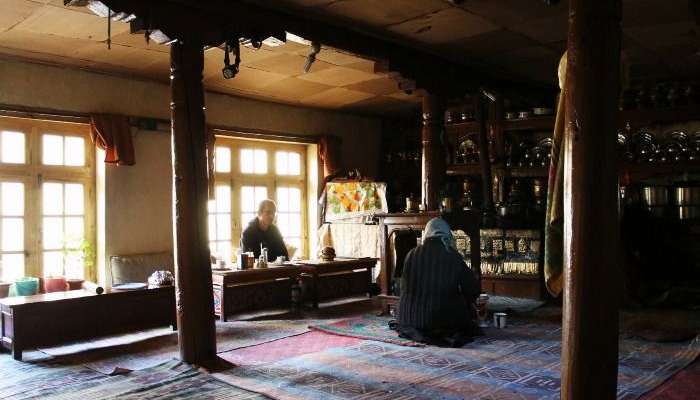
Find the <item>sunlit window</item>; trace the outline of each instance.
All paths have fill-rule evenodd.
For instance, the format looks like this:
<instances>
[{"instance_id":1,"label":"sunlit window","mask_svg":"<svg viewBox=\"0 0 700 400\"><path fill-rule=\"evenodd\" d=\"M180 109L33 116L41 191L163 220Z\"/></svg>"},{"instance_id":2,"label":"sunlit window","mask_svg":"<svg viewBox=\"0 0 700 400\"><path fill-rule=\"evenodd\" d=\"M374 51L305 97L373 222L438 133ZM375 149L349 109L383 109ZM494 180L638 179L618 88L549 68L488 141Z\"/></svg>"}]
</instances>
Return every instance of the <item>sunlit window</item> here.
<instances>
[{"instance_id":1,"label":"sunlit window","mask_svg":"<svg viewBox=\"0 0 700 400\"><path fill-rule=\"evenodd\" d=\"M42 161L44 165L85 166L85 141L83 137L59 135L51 134L42 134Z\"/></svg>"},{"instance_id":2,"label":"sunlit window","mask_svg":"<svg viewBox=\"0 0 700 400\"><path fill-rule=\"evenodd\" d=\"M81 252L81 246L85 237L85 221L84 188L83 184L77 183L47 182L42 185L42 235L44 270L44 276L65 276L75 278L82 278L84 273L84 261Z\"/></svg>"},{"instance_id":3,"label":"sunlit window","mask_svg":"<svg viewBox=\"0 0 700 400\"><path fill-rule=\"evenodd\" d=\"M2 131L0 134L0 160L2 163L13 164L25 164L25 134L21 132L9 131Z\"/></svg>"},{"instance_id":4,"label":"sunlit window","mask_svg":"<svg viewBox=\"0 0 700 400\"><path fill-rule=\"evenodd\" d=\"M215 150L215 172L227 173L231 171L231 152L229 148L225 147L218 146Z\"/></svg>"},{"instance_id":5,"label":"sunlit window","mask_svg":"<svg viewBox=\"0 0 700 400\"><path fill-rule=\"evenodd\" d=\"M267 151L259 149L241 149L240 154L241 172L245 174L267 174Z\"/></svg>"},{"instance_id":6,"label":"sunlit window","mask_svg":"<svg viewBox=\"0 0 700 400\"><path fill-rule=\"evenodd\" d=\"M216 185L215 199L209 201L208 206L209 215L208 216L209 242L210 250L211 254L230 263L231 259L231 190L229 185Z\"/></svg>"},{"instance_id":7,"label":"sunlit window","mask_svg":"<svg viewBox=\"0 0 700 400\"><path fill-rule=\"evenodd\" d=\"M277 175L301 175L301 158L299 153L294 152L278 151L276 154L276 171Z\"/></svg>"},{"instance_id":8,"label":"sunlit window","mask_svg":"<svg viewBox=\"0 0 700 400\"><path fill-rule=\"evenodd\" d=\"M24 184L19 182L8 182L4 181L0 183L0 214L3 216L0 220L0 236L1 250L0 279L7 282L11 282L24 275L25 269L24 220Z\"/></svg>"},{"instance_id":9,"label":"sunlit window","mask_svg":"<svg viewBox=\"0 0 700 400\"><path fill-rule=\"evenodd\" d=\"M244 229L250 221L252 221L256 216L259 203L263 200L267 199L267 187L263 186L243 186L241 189L241 194L240 198L241 204L241 221Z\"/></svg>"},{"instance_id":10,"label":"sunlit window","mask_svg":"<svg viewBox=\"0 0 700 400\"><path fill-rule=\"evenodd\" d=\"M23 276L65 276L70 278L95 279L94 262L94 247L95 189L94 152L89 152L89 125L80 123L60 122L23 118L0 117L0 280L10 281Z\"/></svg>"},{"instance_id":11,"label":"sunlit window","mask_svg":"<svg viewBox=\"0 0 700 400\"><path fill-rule=\"evenodd\" d=\"M277 224L286 243L294 245L297 249L301 248L302 231L303 226L302 213L302 196L301 189L297 187L277 187Z\"/></svg>"}]
</instances>

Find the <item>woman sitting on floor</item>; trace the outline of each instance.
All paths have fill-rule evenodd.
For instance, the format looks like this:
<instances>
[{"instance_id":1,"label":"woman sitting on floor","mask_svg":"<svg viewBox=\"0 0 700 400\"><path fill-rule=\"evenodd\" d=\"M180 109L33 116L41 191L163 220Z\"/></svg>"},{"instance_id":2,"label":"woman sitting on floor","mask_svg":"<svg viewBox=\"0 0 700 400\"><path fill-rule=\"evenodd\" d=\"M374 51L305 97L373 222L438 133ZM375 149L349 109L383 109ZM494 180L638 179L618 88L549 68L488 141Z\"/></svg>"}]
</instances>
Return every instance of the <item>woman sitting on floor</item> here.
<instances>
[{"instance_id":1,"label":"woman sitting on floor","mask_svg":"<svg viewBox=\"0 0 700 400\"><path fill-rule=\"evenodd\" d=\"M423 243L409 252L405 259L401 279L401 292L397 323L392 323L392 328L398 331L400 337L438 346L459 347L470 341L473 336L479 335L480 331L472 318L474 314L474 303L479 294L479 285L473 273L465 264L455 247L454 240L449 226L443 219L434 218L427 223L423 236Z\"/></svg>"}]
</instances>

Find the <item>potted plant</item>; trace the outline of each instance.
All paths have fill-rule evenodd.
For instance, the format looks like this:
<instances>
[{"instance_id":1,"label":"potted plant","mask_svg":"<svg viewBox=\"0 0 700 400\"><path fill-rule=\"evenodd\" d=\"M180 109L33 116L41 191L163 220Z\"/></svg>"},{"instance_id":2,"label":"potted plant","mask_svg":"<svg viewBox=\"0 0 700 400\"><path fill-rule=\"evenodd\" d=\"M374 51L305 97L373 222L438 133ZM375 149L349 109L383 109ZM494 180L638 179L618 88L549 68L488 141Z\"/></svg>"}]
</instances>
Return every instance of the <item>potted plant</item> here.
<instances>
[{"instance_id":1,"label":"potted plant","mask_svg":"<svg viewBox=\"0 0 700 400\"><path fill-rule=\"evenodd\" d=\"M78 247L77 254L85 269L88 270L92 270L95 260L95 251L90 241L83 238L80 242ZM74 290L81 289L84 279L80 278L68 278L67 281L68 286L68 290Z\"/></svg>"}]
</instances>

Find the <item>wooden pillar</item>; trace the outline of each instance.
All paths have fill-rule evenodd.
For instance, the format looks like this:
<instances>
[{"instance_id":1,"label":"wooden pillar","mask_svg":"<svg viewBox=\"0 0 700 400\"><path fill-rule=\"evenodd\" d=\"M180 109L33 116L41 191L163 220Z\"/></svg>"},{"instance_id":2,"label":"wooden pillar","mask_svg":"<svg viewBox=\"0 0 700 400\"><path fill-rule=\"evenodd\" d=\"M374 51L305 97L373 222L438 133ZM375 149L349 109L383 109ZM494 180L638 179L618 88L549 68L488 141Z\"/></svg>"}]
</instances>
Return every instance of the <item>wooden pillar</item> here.
<instances>
[{"instance_id":1,"label":"wooden pillar","mask_svg":"<svg viewBox=\"0 0 700 400\"><path fill-rule=\"evenodd\" d=\"M422 195L421 199L427 211L437 210L439 206L439 196L440 192L443 188L446 172L445 151L444 145L441 141L441 134L444 129L443 123L444 113L444 104L441 98L427 93L423 98L422 109L422 174L421 189Z\"/></svg>"},{"instance_id":2,"label":"wooden pillar","mask_svg":"<svg viewBox=\"0 0 700 400\"><path fill-rule=\"evenodd\" d=\"M215 329L212 282L207 234L207 164L203 85L202 87L203 47L201 41L194 39L174 42L171 46L171 110L173 185L173 218L177 316L180 354L182 361L199 364L214 360L216 356Z\"/></svg>"},{"instance_id":3,"label":"wooden pillar","mask_svg":"<svg viewBox=\"0 0 700 400\"><path fill-rule=\"evenodd\" d=\"M616 395L618 354L618 295L622 289L618 263L619 235L617 202L616 127L617 101L620 81L619 72L621 37L621 0L570 0L567 63L567 72L565 84L566 126L564 149L564 279L561 399L614 399Z\"/></svg>"}]
</instances>

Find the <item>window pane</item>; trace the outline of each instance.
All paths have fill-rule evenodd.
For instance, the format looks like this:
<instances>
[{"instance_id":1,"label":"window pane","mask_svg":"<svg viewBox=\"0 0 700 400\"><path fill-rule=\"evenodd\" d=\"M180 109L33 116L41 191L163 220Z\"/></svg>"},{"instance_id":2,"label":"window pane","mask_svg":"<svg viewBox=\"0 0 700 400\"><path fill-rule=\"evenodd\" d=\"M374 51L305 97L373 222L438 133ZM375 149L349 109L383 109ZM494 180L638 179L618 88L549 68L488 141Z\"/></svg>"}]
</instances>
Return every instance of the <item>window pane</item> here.
<instances>
[{"instance_id":1,"label":"window pane","mask_svg":"<svg viewBox=\"0 0 700 400\"><path fill-rule=\"evenodd\" d=\"M44 215L61 215L63 212L63 185L59 183L45 183L42 185L43 199L43 211Z\"/></svg>"},{"instance_id":2,"label":"window pane","mask_svg":"<svg viewBox=\"0 0 700 400\"><path fill-rule=\"evenodd\" d=\"M59 249L63 248L63 218L59 217L45 217L43 220L43 249Z\"/></svg>"},{"instance_id":3,"label":"window pane","mask_svg":"<svg viewBox=\"0 0 700 400\"><path fill-rule=\"evenodd\" d=\"M254 173L254 158L252 149L242 149L240 153L241 171L243 173Z\"/></svg>"},{"instance_id":4,"label":"window pane","mask_svg":"<svg viewBox=\"0 0 700 400\"><path fill-rule=\"evenodd\" d=\"M301 218L300 214L289 214L288 221L289 226L288 231L288 235L291 236L298 237L296 236L301 236Z\"/></svg>"},{"instance_id":5,"label":"window pane","mask_svg":"<svg viewBox=\"0 0 700 400\"><path fill-rule=\"evenodd\" d=\"M230 265L232 260L231 253L231 247L230 242L226 241L220 241L222 242L217 242L216 247L216 251L221 259L225 260L226 264L226 265Z\"/></svg>"},{"instance_id":6,"label":"window pane","mask_svg":"<svg viewBox=\"0 0 700 400\"><path fill-rule=\"evenodd\" d=\"M24 186L22 183L8 182L3 182L0 187L0 191L2 196L2 205L1 207L2 215L7 216L20 216L24 215Z\"/></svg>"},{"instance_id":7,"label":"window pane","mask_svg":"<svg viewBox=\"0 0 700 400\"><path fill-rule=\"evenodd\" d=\"M230 212L231 206L230 190L229 186L224 185L216 186L216 191L215 195L216 201L216 212Z\"/></svg>"},{"instance_id":8,"label":"window pane","mask_svg":"<svg viewBox=\"0 0 700 400\"><path fill-rule=\"evenodd\" d=\"M301 239L299 238L288 238L290 239L285 239L285 243L288 245L295 246L295 250L292 255L291 253L289 254L290 258L292 258L300 254L301 250Z\"/></svg>"},{"instance_id":9,"label":"window pane","mask_svg":"<svg viewBox=\"0 0 700 400\"><path fill-rule=\"evenodd\" d=\"M83 184L65 184L65 214L72 215L84 215L84 199Z\"/></svg>"},{"instance_id":10,"label":"window pane","mask_svg":"<svg viewBox=\"0 0 700 400\"><path fill-rule=\"evenodd\" d=\"M252 213L242 213L241 218L241 223L243 227L244 230L248 225L256 216L256 214Z\"/></svg>"},{"instance_id":11,"label":"window pane","mask_svg":"<svg viewBox=\"0 0 700 400\"><path fill-rule=\"evenodd\" d=\"M287 214L278 214L276 217L277 221L277 225L283 237L284 236L288 236L289 234L289 215Z\"/></svg>"},{"instance_id":12,"label":"window pane","mask_svg":"<svg viewBox=\"0 0 700 400\"><path fill-rule=\"evenodd\" d=\"M255 174L267 174L267 151L258 149L256 148L254 157L255 165Z\"/></svg>"},{"instance_id":13,"label":"window pane","mask_svg":"<svg viewBox=\"0 0 700 400\"><path fill-rule=\"evenodd\" d=\"M84 236L84 219L81 217L70 217L65 219L65 235L64 240L66 249L67 248L75 249L79 248L81 242Z\"/></svg>"},{"instance_id":14,"label":"window pane","mask_svg":"<svg viewBox=\"0 0 700 400\"><path fill-rule=\"evenodd\" d=\"M301 210L301 190L298 188L290 188L289 191L289 211L296 212L300 212Z\"/></svg>"},{"instance_id":15,"label":"window pane","mask_svg":"<svg viewBox=\"0 0 700 400\"><path fill-rule=\"evenodd\" d=\"M216 211L216 201L214 200L209 200L207 203L208 212L211 213L215 213Z\"/></svg>"},{"instance_id":16,"label":"window pane","mask_svg":"<svg viewBox=\"0 0 700 400\"><path fill-rule=\"evenodd\" d=\"M63 165L63 136L44 134L42 140L42 159L44 165Z\"/></svg>"},{"instance_id":17,"label":"window pane","mask_svg":"<svg viewBox=\"0 0 700 400\"><path fill-rule=\"evenodd\" d=\"M16 163L20 164L25 163L25 137L24 133L20 132L3 131L0 146L2 149L2 153L1 157L3 163Z\"/></svg>"},{"instance_id":18,"label":"window pane","mask_svg":"<svg viewBox=\"0 0 700 400\"><path fill-rule=\"evenodd\" d=\"M216 216L217 224L216 222L217 230L217 237L216 235L217 240L230 240L231 234L231 218L230 214L220 214Z\"/></svg>"},{"instance_id":19,"label":"window pane","mask_svg":"<svg viewBox=\"0 0 700 400\"><path fill-rule=\"evenodd\" d=\"M2 218L2 251L20 251L24 250L24 222L22 218Z\"/></svg>"},{"instance_id":20,"label":"window pane","mask_svg":"<svg viewBox=\"0 0 700 400\"><path fill-rule=\"evenodd\" d=\"M68 278L73 278L82 279L84 276L84 260L80 251L75 251L69 252L65 255L65 276Z\"/></svg>"},{"instance_id":21,"label":"window pane","mask_svg":"<svg viewBox=\"0 0 700 400\"><path fill-rule=\"evenodd\" d=\"M80 137L70 136L65 136L65 165L72 166L81 166L85 165L85 143L84 138Z\"/></svg>"},{"instance_id":22,"label":"window pane","mask_svg":"<svg viewBox=\"0 0 700 400\"><path fill-rule=\"evenodd\" d=\"M255 188L255 209L253 210L257 211L258 206L260 202L268 198L267 193L267 187L263 186L258 186L256 187Z\"/></svg>"},{"instance_id":23,"label":"window pane","mask_svg":"<svg viewBox=\"0 0 700 400\"><path fill-rule=\"evenodd\" d=\"M44 276L60 276L64 274L63 261L63 251L52 251L50 252L44 252L43 262L43 266Z\"/></svg>"},{"instance_id":24,"label":"window pane","mask_svg":"<svg viewBox=\"0 0 700 400\"><path fill-rule=\"evenodd\" d=\"M212 214L211 214L209 215L208 216L208 234L209 240L215 240L217 239L216 234L216 215Z\"/></svg>"},{"instance_id":25,"label":"window pane","mask_svg":"<svg viewBox=\"0 0 700 400\"><path fill-rule=\"evenodd\" d=\"M288 153L286 152L282 152L278 151L277 153L276 151L276 173L279 175L288 175Z\"/></svg>"},{"instance_id":26,"label":"window pane","mask_svg":"<svg viewBox=\"0 0 700 400\"><path fill-rule=\"evenodd\" d=\"M291 175L300 175L301 171L301 167L300 154L298 153L289 153L288 158L288 174Z\"/></svg>"},{"instance_id":27,"label":"window pane","mask_svg":"<svg viewBox=\"0 0 700 400\"><path fill-rule=\"evenodd\" d=\"M231 171L231 152L229 148L225 147L216 147L215 152L215 172L224 172L226 173Z\"/></svg>"},{"instance_id":28,"label":"window pane","mask_svg":"<svg viewBox=\"0 0 700 400\"><path fill-rule=\"evenodd\" d=\"M257 211L257 206L255 200L254 188L250 186L243 186L241 189L241 211L246 212L253 212Z\"/></svg>"},{"instance_id":29,"label":"window pane","mask_svg":"<svg viewBox=\"0 0 700 400\"><path fill-rule=\"evenodd\" d=\"M279 187L277 190L277 212L284 212L289 211L289 189L284 187Z\"/></svg>"},{"instance_id":30,"label":"window pane","mask_svg":"<svg viewBox=\"0 0 700 400\"><path fill-rule=\"evenodd\" d=\"M24 261L25 259L24 254L2 254L2 264L0 269L2 272L1 279L6 282L12 282L17 279L25 275L24 267Z\"/></svg>"}]
</instances>

